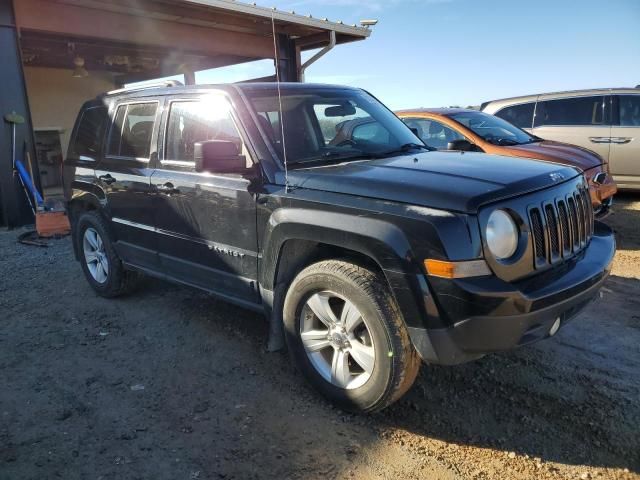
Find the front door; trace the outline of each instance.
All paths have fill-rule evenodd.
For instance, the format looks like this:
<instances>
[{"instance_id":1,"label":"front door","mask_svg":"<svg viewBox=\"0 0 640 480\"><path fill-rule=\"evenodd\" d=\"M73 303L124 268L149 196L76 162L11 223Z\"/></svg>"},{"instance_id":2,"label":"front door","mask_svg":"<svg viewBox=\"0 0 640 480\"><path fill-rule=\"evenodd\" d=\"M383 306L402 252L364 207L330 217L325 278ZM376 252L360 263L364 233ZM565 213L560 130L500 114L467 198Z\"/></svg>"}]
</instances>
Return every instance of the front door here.
<instances>
[{"instance_id":1,"label":"front door","mask_svg":"<svg viewBox=\"0 0 640 480\"><path fill-rule=\"evenodd\" d=\"M158 101L145 99L145 102L121 103L110 113L113 117L104 156L96 171L97 182L106 194L108 211L111 217L116 240L115 247L122 261L141 267L156 270L160 267L157 255L156 236L154 232L152 208L153 194L150 184L150 178L153 171L150 164L151 159L157 156L157 135L155 126L159 123L161 109Z\"/></svg>"},{"instance_id":2,"label":"front door","mask_svg":"<svg viewBox=\"0 0 640 480\"><path fill-rule=\"evenodd\" d=\"M250 191L251 180L235 174L223 175L196 172L194 166L194 143L207 140L221 140L234 141L246 152L242 138L228 102L221 94L206 99L190 98L169 100L163 124L161 143L163 153L157 169L153 174L151 182L155 192L154 209L160 259L165 274L182 282L206 289L233 300L254 304L259 303L257 284L256 202Z\"/></svg>"},{"instance_id":3,"label":"front door","mask_svg":"<svg viewBox=\"0 0 640 480\"><path fill-rule=\"evenodd\" d=\"M596 95L554 99L545 99L542 95L537 103L535 112L533 134L547 140L553 140L581 146L599 154L605 162L609 159L610 136L611 130L609 116L608 95Z\"/></svg>"},{"instance_id":4,"label":"front door","mask_svg":"<svg viewBox=\"0 0 640 480\"><path fill-rule=\"evenodd\" d=\"M616 114L611 132L610 161L610 171L615 181L623 188L640 188L640 94L614 96L614 102Z\"/></svg>"}]
</instances>

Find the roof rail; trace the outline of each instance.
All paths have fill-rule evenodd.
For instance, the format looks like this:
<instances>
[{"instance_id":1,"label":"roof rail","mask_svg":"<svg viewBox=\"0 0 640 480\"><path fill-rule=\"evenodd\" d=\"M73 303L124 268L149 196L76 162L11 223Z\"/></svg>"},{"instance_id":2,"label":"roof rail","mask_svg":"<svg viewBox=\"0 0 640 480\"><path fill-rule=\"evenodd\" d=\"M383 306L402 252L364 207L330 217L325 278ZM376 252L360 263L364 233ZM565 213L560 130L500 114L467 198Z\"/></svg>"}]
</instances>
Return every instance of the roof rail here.
<instances>
[{"instance_id":1,"label":"roof rail","mask_svg":"<svg viewBox=\"0 0 640 480\"><path fill-rule=\"evenodd\" d=\"M136 86L126 87L106 92L105 96L106 95L112 95L127 92L131 92L149 89L154 88L165 87L169 87L184 86L184 84L177 80L167 80L159 82L155 83Z\"/></svg>"}]
</instances>

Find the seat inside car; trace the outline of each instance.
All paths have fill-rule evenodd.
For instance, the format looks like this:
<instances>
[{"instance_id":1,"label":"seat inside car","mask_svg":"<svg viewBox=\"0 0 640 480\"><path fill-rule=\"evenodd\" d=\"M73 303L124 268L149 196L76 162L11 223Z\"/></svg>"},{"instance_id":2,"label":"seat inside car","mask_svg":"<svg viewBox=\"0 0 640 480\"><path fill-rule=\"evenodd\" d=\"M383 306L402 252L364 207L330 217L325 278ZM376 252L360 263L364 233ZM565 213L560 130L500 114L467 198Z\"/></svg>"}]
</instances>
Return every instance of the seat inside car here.
<instances>
[{"instance_id":1,"label":"seat inside car","mask_svg":"<svg viewBox=\"0 0 640 480\"><path fill-rule=\"evenodd\" d=\"M128 157L147 158L149 155L150 141L154 124L154 121L141 121L134 124L129 133L124 134L121 154Z\"/></svg>"}]
</instances>

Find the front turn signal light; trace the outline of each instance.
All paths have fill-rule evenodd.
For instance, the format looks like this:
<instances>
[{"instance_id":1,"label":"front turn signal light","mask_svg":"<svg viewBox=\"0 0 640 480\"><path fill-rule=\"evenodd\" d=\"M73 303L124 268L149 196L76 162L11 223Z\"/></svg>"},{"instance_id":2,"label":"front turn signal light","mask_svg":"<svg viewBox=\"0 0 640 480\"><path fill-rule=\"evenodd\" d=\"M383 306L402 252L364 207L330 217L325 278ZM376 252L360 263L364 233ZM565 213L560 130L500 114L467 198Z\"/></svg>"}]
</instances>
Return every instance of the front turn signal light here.
<instances>
[{"instance_id":1,"label":"front turn signal light","mask_svg":"<svg viewBox=\"0 0 640 480\"><path fill-rule=\"evenodd\" d=\"M427 273L432 276L451 279L458 278L473 277L490 275L491 271L488 266L485 260L455 261L445 261L430 259L426 259L424 263Z\"/></svg>"}]
</instances>

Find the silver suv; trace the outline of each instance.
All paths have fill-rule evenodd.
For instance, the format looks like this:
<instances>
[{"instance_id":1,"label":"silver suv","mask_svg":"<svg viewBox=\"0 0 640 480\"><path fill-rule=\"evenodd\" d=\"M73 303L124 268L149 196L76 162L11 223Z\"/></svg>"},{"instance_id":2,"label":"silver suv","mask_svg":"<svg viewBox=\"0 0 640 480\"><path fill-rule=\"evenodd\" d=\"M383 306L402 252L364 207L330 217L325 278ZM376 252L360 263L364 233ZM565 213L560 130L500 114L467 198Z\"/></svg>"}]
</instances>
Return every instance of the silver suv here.
<instances>
[{"instance_id":1,"label":"silver suv","mask_svg":"<svg viewBox=\"0 0 640 480\"><path fill-rule=\"evenodd\" d=\"M640 88L600 89L572 91L532 95L485 102L481 107L482 111L496 115L541 138L569 143L581 146L596 152L609 164L609 169L618 188L640 190Z\"/></svg>"}]
</instances>

